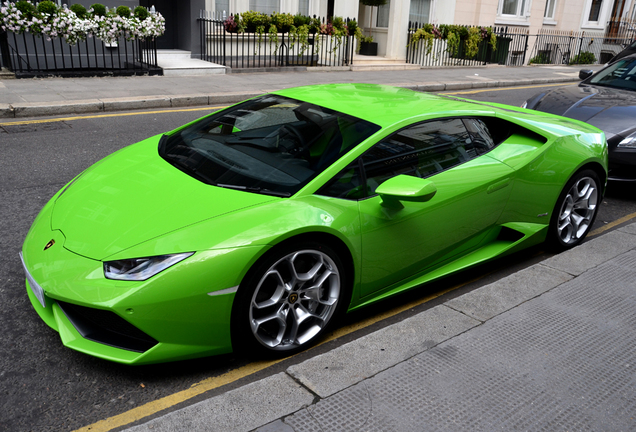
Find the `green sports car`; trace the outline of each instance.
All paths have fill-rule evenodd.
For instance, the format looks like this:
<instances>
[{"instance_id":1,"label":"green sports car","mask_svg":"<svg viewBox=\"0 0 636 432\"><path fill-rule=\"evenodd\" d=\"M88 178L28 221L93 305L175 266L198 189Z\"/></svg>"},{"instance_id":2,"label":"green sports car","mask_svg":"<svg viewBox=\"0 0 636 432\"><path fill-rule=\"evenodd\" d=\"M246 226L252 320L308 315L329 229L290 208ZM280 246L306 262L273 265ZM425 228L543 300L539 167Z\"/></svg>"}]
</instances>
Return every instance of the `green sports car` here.
<instances>
[{"instance_id":1,"label":"green sports car","mask_svg":"<svg viewBox=\"0 0 636 432\"><path fill-rule=\"evenodd\" d=\"M334 84L287 89L257 97L207 116L175 130L122 149L82 172L54 196L35 219L21 250L30 301L41 318L60 334L64 346L101 358L127 364L145 364L220 354L242 349L285 356L315 343L342 314L455 272L545 241L562 250L579 244L590 230L603 196L607 175L607 145L603 132L585 123L535 111L367 84Z\"/></svg>"}]
</instances>

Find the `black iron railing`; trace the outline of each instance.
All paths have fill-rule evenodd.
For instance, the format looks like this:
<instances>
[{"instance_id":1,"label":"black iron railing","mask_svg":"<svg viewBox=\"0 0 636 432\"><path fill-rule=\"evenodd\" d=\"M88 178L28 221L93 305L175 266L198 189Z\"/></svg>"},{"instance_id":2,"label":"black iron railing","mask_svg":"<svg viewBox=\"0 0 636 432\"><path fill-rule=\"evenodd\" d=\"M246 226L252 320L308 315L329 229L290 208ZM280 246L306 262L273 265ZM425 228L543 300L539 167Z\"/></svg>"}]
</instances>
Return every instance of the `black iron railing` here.
<instances>
[{"instance_id":1,"label":"black iron railing","mask_svg":"<svg viewBox=\"0 0 636 432\"><path fill-rule=\"evenodd\" d=\"M257 68L272 68L302 66L307 67L324 67L345 66L352 65L356 42L354 36L334 36L315 33L306 35L306 39L297 35L287 32L278 33L274 36L266 33L235 33L226 31L223 18L218 14L202 11L199 21L202 51L200 59L229 67L238 69Z\"/></svg>"},{"instance_id":2,"label":"black iron railing","mask_svg":"<svg viewBox=\"0 0 636 432\"><path fill-rule=\"evenodd\" d=\"M627 31L618 32L609 28L607 32L570 32L547 30L543 30L537 35L530 58L529 63L534 64L602 64L606 63L626 46L633 42L635 34Z\"/></svg>"},{"instance_id":3,"label":"black iron railing","mask_svg":"<svg viewBox=\"0 0 636 432\"><path fill-rule=\"evenodd\" d=\"M2 65L15 72L16 77L51 76L138 75L155 75L163 73L157 64L157 55L156 42L150 39L144 40L139 39L127 40L122 37L112 44L106 44L92 36L74 45L69 44L62 38L45 38L28 33L16 34L8 31L4 45L0 35L0 49L2 53Z\"/></svg>"},{"instance_id":4,"label":"black iron railing","mask_svg":"<svg viewBox=\"0 0 636 432\"><path fill-rule=\"evenodd\" d=\"M421 27L419 23L409 23L407 51L406 58L407 63L420 65L426 67L457 66L477 66L492 63L504 65L523 65L528 41L528 30L505 27L495 27L491 30L496 36L496 42L493 47L488 38L481 40L478 45L476 53L471 55L467 52L465 40L461 38L456 48L449 47L449 41L436 36L429 42L422 39L414 41L414 34ZM472 26L461 26L467 29Z\"/></svg>"}]
</instances>

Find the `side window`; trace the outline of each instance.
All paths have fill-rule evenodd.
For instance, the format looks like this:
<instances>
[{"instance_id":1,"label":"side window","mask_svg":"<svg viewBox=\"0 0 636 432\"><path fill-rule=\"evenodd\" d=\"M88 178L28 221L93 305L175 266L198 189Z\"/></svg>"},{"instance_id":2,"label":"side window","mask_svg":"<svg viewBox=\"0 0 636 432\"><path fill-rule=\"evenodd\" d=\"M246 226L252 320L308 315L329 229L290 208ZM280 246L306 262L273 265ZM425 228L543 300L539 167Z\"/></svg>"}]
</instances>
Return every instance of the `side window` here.
<instances>
[{"instance_id":1,"label":"side window","mask_svg":"<svg viewBox=\"0 0 636 432\"><path fill-rule=\"evenodd\" d=\"M476 149L473 137L468 132L461 119L447 119L421 123L402 130L378 143L365 153L362 157L366 178L367 192L369 196L375 194L375 189L386 180L397 175L404 174L425 178L451 168L459 164L466 162L480 154Z\"/></svg>"},{"instance_id":2,"label":"side window","mask_svg":"<svg viewBox=\"0 0 636 432\"><path fill-rule=\"evenodd\" d=\"M351 164L320 189L316 194L354 200L362 199L374 195L377 187L389 178L402 174L425 178L451 168L488 152L497 145L490 132L489 127L483 120L475 118L460 119L456 118L421 123L402 130L382 140L361 156L364 172L364 178L359 169L358 160ZM506 128L500 127L504 137L509 135ZM489 119L499 125L497 118Z\"/></svg>"},{"instance_id":3,"label":"side window","mask_svg":"<svg viewBox=\"0 0 636 432\"><path fill-rule=\"evenodd\" d=\"M472 141L472 146L477 154L480 155L489 151L495 147L495 143L486 124L481 119L469 118L463 120L466 127L470 134Z\"/></svg>"}]
</instances>

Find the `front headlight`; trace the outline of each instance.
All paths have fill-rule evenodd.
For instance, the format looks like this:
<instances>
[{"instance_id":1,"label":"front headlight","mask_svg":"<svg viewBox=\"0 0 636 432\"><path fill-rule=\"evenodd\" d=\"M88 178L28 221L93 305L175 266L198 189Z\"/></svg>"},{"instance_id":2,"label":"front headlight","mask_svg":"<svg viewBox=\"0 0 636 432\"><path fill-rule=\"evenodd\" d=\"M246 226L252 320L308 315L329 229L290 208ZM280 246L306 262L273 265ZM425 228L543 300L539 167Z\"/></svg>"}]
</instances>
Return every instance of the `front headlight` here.
<instances>
[{"instance_id":1,"label":"front headlight","mask_svg":"<svg viewBox=\"0 0 636 432\"><path fill-rule=\"evenodd\" d=\"M193 251L189 253L184 253L164 255L150 257L129 259L111 261L107 261L103 263L105 277L109 279L133 281L144 281L160 272L181 261L193 255Z\"/></svg>"},{"instance_id":2,"label":"front headlight","mask_svg":"<svg viewBox=\"0 0 636 432\"><path fill-rule=\"evenodd\" d=\"M630 135L622 140L617 146L617 147L624 148L636 148L636 132Z\"/></svg>"}]
</instances>

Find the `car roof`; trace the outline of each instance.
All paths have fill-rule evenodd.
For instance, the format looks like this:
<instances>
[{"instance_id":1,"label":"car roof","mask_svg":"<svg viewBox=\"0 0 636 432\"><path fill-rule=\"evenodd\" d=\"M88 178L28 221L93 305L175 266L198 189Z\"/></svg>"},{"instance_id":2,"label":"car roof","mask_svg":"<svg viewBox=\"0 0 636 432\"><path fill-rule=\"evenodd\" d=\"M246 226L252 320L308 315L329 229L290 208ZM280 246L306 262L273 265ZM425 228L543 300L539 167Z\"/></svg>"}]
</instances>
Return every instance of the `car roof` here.
<instances>
[{"instance_id":1,"label":"car roof","mask_svg":"<svg viewBox=\"0 0 636 432\"><path fill-rule=\"evenodd\" d=\"M479 111L492 113L495 109L481 105L408 89L383 85L354 83L332 84L305 86L276 91L272 93L311 103L328 108L372 122L384 127L394 124L406 119L426 114L465 111Z\"/></svg>"}]
</instances>

